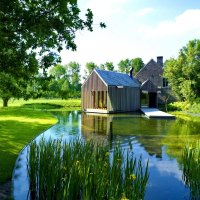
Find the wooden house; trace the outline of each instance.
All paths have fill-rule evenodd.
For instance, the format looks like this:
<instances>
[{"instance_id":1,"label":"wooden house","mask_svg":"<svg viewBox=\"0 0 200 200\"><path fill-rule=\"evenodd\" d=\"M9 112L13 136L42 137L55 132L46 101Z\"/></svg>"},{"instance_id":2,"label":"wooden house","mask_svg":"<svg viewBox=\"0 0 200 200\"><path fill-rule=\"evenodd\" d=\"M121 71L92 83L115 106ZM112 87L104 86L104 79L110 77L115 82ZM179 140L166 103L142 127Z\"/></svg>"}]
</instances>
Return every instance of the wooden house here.
<instances>
[{"instance_id":1,"label":"wooden house","mask_svg":"<svg viewBox=\"0 0 200 200\"><path fill-rule=\"evenodd\" d=\"M127 112L136 111L140 109L140 84L137 79L133 78L133 77L126 74L110 71L95 69L89 76L88 78L82 86L81 90L82 100L82 110L86 112L106 113L110 113Z\"/></svg>"}]
</instances>

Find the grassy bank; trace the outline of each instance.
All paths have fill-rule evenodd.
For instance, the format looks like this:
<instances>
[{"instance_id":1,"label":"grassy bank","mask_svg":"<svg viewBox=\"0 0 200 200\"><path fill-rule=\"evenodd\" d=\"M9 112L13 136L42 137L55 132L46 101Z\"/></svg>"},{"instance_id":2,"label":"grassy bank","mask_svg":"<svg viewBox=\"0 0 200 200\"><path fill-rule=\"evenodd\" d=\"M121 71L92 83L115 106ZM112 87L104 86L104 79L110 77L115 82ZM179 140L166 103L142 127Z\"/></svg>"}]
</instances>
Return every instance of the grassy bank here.
<instances>
[{"instance_id":1,"label":"grassy bank","mask_svg":"<svg viewBox=\"0 0 200 200\"><path fill-rule=\"evenodd\" d=\"M44 99L24 101L25 100L16 100L12 99L14 100L9 101L9 108L4 108L0 107L0 183L4 182L11 179L12 173L16 158L23 147L27 144L35 137L42 132L47 129L51 126L56 123L57 120L52 116L50 112L45 111L58 110L63 110L72 109L71 107L76 109L80 109L80 100L68 100L52 99L48 100ZM0 101L0 105L2 105L2 101Z\"/></svg>"}]
</instances>

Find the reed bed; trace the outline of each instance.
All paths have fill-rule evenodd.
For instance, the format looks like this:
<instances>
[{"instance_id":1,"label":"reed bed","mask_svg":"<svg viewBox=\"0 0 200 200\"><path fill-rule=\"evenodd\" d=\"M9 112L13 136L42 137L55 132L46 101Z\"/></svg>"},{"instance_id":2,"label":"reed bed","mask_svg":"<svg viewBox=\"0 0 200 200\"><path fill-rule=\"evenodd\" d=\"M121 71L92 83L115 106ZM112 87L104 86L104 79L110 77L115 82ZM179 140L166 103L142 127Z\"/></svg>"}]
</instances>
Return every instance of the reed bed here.
<instances>
[{"instance_id":1,"label":"reed bed","mask_svg":"<svg viewBox=\"0 0 200 200\"><path fill-rule=\"evenodd\" d=\"M183 159L183 179L185 182L185 183L189 188L191 192L191 199L198 200L196 199L200 199L200 141L198 141L195 146L192 147L188 145L184 149L182 157Z\"/></svg>"},{"instance_id":2,"label":"reed bed","mask_svg":"<svg viewBox=\"0 0 200 200\"><path fill-rule=\"evenodd\" d=\"M30 145L27 169L28 167L29 185L29 193L30 199L48 199L84 200L112 200L143 199L145 194L145 190L149 175L148 168L148 161L145 167L142 163L142 158L137 159L133 157L133 153L129 150L123 150L119 145L110 150L108 145L97 144L93 141L85 142L79 139L67 143L60 140L50 140L46 142L43 138L38 144L34 142Z\"/></svg>"}]
</instances>

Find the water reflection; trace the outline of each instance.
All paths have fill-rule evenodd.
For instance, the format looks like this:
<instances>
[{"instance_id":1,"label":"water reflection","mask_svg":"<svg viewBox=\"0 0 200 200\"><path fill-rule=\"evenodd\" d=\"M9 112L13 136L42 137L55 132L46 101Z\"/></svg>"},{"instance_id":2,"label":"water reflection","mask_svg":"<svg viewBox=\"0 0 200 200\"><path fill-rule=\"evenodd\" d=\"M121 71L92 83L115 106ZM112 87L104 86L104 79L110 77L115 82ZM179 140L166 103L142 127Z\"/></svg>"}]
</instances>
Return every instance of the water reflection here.
<instances>
[{"instance_id":1,"label":"water reflection","mask_svg":"<svg viewBox=\"0 0 200 200\"><path fill-rule=\"evenodd\" d=\"M162 156L162 141L169 127L170 121L164 120L150 120L138 114L132 115L134 114L128 115L101 115L87 114L83 113L82 116L82 121L81 125L82 129L82 135L87 139L96 139L97 136L99 140L106 140L118 136L122 136L126 137L129 136L133 136L145 149L150 155L154 155L159 158L163 157Z\"/></svg>"},{"instance_id":2,"label":"water reflection","mask_svg":"<svg viewBox=\"0 0 200 200\"><path fill-rule=\"evenodd\" d=\"M200 131L200 124L178 120L163 120L153 119L149 120L139 113L134 114L98 115L87 114L76 111L70 111L68 112L58 112L53 114L58 118L58 123L42 134L36 139L39 140L43 137L56 139L57 138L62 138L68 141L78 137L87 140L93 139L99 142L107 142L112 146L116 145L116 141L120 141L123 148L129 148L129 144L132 143L134 154L138 159L141 154L145 163L149 159L149 166L150 176L145 197L145 199L151 200L170 199L190 199L189 189L185 185L182 179L182 163L180 155L181 155L183 147L188 143L193 143L200 138L199 129ZM25 148L21 155L20 155L16 164L18 167L15 169L13 178L14 190L14 199L26 199L27 191L27 183L28 183L26 171L26 153L27 149Z\"/></svg>"}]
</instances>

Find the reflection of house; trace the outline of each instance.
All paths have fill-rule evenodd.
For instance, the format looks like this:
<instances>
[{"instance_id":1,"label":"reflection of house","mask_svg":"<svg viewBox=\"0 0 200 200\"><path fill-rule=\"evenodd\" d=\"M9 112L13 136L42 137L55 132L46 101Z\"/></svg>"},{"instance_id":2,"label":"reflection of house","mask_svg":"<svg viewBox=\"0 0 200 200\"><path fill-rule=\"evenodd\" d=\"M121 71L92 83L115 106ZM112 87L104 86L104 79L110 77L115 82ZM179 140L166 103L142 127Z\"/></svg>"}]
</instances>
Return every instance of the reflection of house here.
<instances>
[{"instance_id":1,"label":"reflection of house","mask_svg":"<svg viewBox=\"0 0 200 200\"><path fill-rule=\"evenodd\" d=\"M157 103L163 103L164 99L164 92L165 94L167 89L168 84L165 78L163 78L163 57L161 56L159 57L157 57L157 62L155 62L152 58L135 76L135 78L139 80L141 83L141 94L142 92L141 103L142 105L146 105L145 104L150 107L157 107Z\"/></svg>"},{"instance_id":2,"label":"reflection of house","mask_svg":"<svg viewBox=\"0 0 200 200\"><path fill-rule=\"evenodd\" d=\"M126 74L109 71L95 69L88 78L82 86L82 110L89 112L111 113L135 111L140 109L140 85L138 81L134 78Z\"/></svg>"},{"instance_id":3,"label":"reflection of house","mask_svg":"<svg viewBox=\"0 0 200 200\"><path fill-rule=\"evenodd\" d=\"M162 156L162 141L164 137L165 139L165 134L162 133L166 131L166 120L148 120L144 118L137 114L113 114L115 115L82 113L81 118L81 130L83 138L87 140L93 139L94 141L106 143L113 140L118 140L120 137L120 142L124 145L129 145L129 141L135 140L144 148L149 155L154 155L161 158Z\"/></svg>"}]
</instances>

